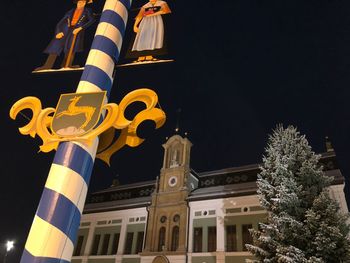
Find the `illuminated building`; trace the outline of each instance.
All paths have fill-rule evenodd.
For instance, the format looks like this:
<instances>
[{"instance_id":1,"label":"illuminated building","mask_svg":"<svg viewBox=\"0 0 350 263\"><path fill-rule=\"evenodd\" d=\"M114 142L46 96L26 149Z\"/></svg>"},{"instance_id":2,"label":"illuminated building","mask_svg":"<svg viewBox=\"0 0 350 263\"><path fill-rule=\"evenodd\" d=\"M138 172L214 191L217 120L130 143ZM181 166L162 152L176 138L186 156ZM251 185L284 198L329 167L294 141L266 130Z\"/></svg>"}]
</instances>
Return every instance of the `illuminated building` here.
<instances>
[{"instance_id":1,"label":"illuminated building","mask_svg":"<svg viewBox=\"0 0 350 263\"><path fill-rule=\"evenodd\" d=\"M190 168L190 156L191 142L186 138L175 135L168 140L163 146L165 150L163 164L159 176L156 180L125 185L112 185L110 188L91 194L85 207L74 252L73 263L158 263L165 262L178 263L183 262L196 263L233 262L240 263L252 258L243 245L252 241L248 229L258 227L258 222L264 221L266 214L265 210L260 206L256 191L256 180L260 165L256 164L207 172L197 173ZM328 151L322 154L321 162L327 175L334 177L333 184L330 188L332 197L338 200L342 211L347 212L347 207L343 191L344 185L344 179L337 165L335 152L328 146Z\"/></svg>"}]
</instances>

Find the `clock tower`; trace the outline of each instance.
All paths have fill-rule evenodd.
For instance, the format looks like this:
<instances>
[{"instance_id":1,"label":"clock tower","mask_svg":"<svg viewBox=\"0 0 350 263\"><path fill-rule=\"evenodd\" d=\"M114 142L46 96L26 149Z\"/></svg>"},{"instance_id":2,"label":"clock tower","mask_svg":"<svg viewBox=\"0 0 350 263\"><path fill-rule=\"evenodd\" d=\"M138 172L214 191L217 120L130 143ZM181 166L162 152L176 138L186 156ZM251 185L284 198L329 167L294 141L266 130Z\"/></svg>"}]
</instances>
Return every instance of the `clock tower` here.
<instances>
[{"instance_id":1,"label":"clock tower","mask_svg":"<svg viewBox=\"0 0 350 263\"><path fill-rule=\"evenodd\" d=\"M146 234L145 247L142 254L142 258L141 262L152 262L161 255L173 262L184 262L187 250L187 235L188 207L187 198L190 191L197 187L198 183L196 176L192 175L190 169L190 150L192 145L189 140L178 135L174 135L163 145L164 149L164 155L163 166L160 173L160 177L157 180L156 188L152 196L152 203L149 208L149 215ZM144 260L144 255L149 260Z\"/></svg>"}]
</instances>

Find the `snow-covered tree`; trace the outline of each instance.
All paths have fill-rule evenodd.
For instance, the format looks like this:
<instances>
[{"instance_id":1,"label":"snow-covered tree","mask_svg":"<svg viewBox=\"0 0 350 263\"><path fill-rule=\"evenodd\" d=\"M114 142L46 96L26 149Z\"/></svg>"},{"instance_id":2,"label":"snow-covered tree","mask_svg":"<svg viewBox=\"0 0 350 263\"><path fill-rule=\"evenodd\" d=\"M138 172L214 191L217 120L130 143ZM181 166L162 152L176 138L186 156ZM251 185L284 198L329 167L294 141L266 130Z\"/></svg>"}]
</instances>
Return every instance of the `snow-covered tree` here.
<instances>
[{"instance_id":1,"label":"snow-covered tree","mask_svg":"<svg viewBox=\"0 0 350 263\"><path fill-rule=\"evenodd\" d=\"M260 203L268 212L267 222L259 225L259 230L250 230L253 237L253 245L246 245L247 249L256 257L257 262L272 263L276 262L317 263L350 262L350 242L348 238L349 228L346 223L347 217L339 212L339 207L336 202L329 197L327 188L330 184L332 179L326 176L319 162L320 156L313 152L306 139L292 125L285 129L279 125L273 132L269 139L260 173L257 180Z\"/></svg>"}]
</instances>

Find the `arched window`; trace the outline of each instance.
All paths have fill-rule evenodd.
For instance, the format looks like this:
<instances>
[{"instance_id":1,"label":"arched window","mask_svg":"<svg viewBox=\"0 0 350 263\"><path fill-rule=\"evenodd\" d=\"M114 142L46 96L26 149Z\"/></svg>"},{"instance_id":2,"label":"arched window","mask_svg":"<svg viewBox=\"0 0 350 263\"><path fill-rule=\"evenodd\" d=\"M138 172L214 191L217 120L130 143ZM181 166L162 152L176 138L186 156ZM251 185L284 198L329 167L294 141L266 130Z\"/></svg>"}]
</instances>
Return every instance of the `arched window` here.
<instances>
[{"instance_id":1,"label":"arched window","mask_svg":"<svg viewBox=\"0 0 350 263\"><path fill-rule=\"evenodd\" d=\"M158 247L158 251L163 251L163 247L165 246L165 237L166 231L165 227L161 227L159 231L159 236Z\"/></svg>"},{"instance_id":2,"label":"arched window","mask_svg":"<svg viewBox=\"0 0 350 263\"><path fill-rule=\"evenodd\" d=\"M171 251L176 251L178 249L179 241L179 228L178 226L174 226L172 232L172 236Z\"/></svg>"}]
</instances>

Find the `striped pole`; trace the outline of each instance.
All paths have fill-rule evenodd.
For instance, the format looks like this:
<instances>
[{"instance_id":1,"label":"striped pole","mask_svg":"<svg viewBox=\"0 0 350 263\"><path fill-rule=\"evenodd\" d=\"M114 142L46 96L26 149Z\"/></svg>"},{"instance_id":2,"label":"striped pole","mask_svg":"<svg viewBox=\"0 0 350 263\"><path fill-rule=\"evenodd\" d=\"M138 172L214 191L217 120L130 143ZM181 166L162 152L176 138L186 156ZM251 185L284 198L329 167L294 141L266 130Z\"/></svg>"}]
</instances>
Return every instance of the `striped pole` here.
<instances>
[{"instance_id":1,"label":"striped pole","mask_svg":"<svg viewBox=\"0 0 350 263\"><path fill-rule=\"evenodd\" d=\"M92 146L88 147L78 142L67 142L60 144L55 155L48 177L21 259L21 263L70 263L83 209L86 198L89 183L98 144L97 137ZM107 91L108 98L112 87L115 64L118 60L127 21L128 13L132 0L106 0L102 14L82 76L77 89L77 93L86 92Z\"/></svg>"}]
</instances>

